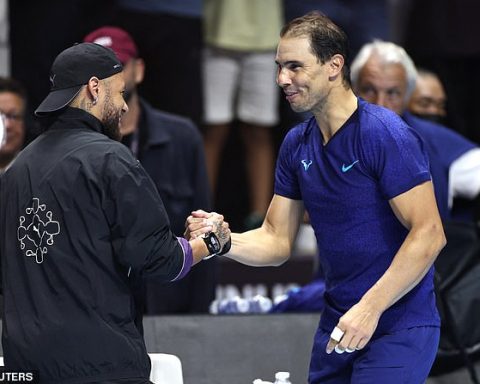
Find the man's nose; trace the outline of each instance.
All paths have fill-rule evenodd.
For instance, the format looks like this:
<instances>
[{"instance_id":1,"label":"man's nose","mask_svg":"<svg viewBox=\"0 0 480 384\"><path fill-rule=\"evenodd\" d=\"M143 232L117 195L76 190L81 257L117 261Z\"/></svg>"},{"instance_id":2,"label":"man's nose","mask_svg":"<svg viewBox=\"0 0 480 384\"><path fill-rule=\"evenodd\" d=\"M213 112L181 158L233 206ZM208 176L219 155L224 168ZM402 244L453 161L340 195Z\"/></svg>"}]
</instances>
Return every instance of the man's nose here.
<instances>
[{"instance_id":1,"label":"man's nose","mask_svg":"<svg viewBox=\"0 0 480 384\"><path fill-rule=\"evenodd\" d=\"M291 84L291 80L289 76L288 75L286 70L282 68L283 69L279 69L277 75L277 84L281 87L285 87L283 86L287 85Z\"/></svg>"},{"instance_id":2,"label":"man's nose","mask_svg":"<svg viewBox=\"0 0 480 384\"><path fill-rule=\"evenodd\" d=\"M373 103L384 107L388 107L388 103L386 95L380 92L381 93L378 93L374 96L375 100L372 100Z\"/></svg>"},{"instance_id":3,"label":"man's nose","mask_svg":"<svg viewBox=\"0 0 480 384\"><path fill-rule=\"evenodd\" d=\"M6 131L12 129L13 123L13 119L8 118L4 116L2 116L3 123Z\"/></svg>"}]
</instances>

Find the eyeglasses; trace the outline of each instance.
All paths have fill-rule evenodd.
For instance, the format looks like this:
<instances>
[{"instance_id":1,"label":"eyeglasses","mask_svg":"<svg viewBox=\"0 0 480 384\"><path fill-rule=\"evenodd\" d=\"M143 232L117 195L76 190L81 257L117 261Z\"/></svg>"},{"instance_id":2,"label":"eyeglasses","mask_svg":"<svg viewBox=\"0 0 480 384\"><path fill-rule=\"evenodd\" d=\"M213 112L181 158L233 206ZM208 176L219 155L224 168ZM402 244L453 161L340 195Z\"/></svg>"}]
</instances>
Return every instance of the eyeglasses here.
<instances>
[{"instance_id":1,"label":"eyeglasses","mask_svg":"<svg viewBox=\"0 0 480 384\"><path fill-rule=\"evenodd\" d=\"M23 120L23 116L22 114L8 113L4 113L0 111L0 115L3 120L6 121L18 122Z\"/></svg>"}]
</instances>

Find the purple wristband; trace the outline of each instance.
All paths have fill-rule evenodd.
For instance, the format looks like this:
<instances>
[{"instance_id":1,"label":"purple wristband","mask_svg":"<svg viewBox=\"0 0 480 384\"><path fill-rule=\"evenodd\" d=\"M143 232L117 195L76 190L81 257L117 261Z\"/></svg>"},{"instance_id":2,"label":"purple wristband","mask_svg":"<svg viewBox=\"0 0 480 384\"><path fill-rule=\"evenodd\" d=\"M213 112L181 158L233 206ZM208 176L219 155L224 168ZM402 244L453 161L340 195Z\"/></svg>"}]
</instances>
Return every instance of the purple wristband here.
<instances>
[{"instance_id":1,"label":"purple wristband","mask_svg":"<svg viewBox=\"0 0 480 384\"><path fill-rule=\"evenodd\" d=\"M193 263L193 256L192 249L188 241L185 239L181 237L177 237L177 239L182 249L183 253L183 264L181 269L178 275L173 279L170 281L175 281L180 279L184 277L190 270Z\"/></svg>"}]
</instances>

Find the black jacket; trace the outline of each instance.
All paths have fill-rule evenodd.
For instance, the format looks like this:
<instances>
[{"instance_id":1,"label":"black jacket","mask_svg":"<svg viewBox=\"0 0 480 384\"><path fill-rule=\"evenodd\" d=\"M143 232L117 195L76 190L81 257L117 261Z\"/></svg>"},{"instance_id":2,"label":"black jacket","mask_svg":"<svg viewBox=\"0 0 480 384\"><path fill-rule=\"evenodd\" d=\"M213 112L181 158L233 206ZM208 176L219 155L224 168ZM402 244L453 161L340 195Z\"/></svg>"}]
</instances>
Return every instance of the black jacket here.
<instances>
[{"instance_id":1,"label":"black jacket","mask_svg":"<svg viewBox=\"0 0 480 384\"><path fill-rule=\"evenodd\" d=\"M143 339L134 323L135 310L132 295L132 276L155 276L161 281L173 280L186 272L189 266L181 246L169 227L169 222L159 195L150 178L125 146L106 137L102 132L102 125L95 117L79 109L67 108L50 128L22 151L2 177L0 201L0 251L2 267L4 302L3 345L6 368L12 370L38 370L42 383L83 383L122 378L149 377L150 364Z\"/></svg>"}]
</instances>

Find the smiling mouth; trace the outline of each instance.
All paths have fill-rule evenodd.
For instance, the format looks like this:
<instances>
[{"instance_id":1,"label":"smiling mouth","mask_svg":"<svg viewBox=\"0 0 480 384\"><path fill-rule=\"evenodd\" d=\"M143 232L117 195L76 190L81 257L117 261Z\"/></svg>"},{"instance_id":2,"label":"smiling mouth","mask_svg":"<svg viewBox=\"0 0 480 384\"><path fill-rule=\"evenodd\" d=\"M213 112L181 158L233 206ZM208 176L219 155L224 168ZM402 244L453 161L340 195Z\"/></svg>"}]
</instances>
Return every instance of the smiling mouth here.
<instances>
[{"instance_id":1,"label":"smiling mouth","mask_svg":"<svg viewBox=\"0 0 480 384\"><path fill-rule=\"evenodd\" d=\"M292 101L298 94L298 92L290 92L284 91L286 99L289 101Z\"/></svg>"}]
</instances>

